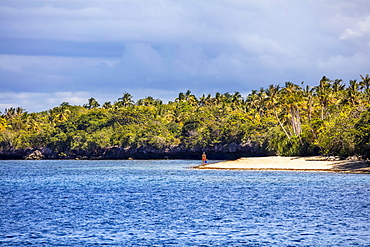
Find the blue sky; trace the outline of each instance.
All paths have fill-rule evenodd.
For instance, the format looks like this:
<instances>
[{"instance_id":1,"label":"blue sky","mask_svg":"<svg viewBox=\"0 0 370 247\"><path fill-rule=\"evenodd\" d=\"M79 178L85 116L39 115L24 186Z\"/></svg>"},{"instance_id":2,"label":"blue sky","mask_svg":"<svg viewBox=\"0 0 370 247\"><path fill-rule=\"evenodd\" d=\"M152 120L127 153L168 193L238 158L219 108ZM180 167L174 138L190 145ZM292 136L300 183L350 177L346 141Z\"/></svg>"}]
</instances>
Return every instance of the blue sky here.
<instances>
[{"instance_id":1,"label":"blue sky","mask_svg":"<svg viewBox=\"0 0 370 247\"><path fill-rule=\"evenodd\" d=\"M309 0L305 1L289 0L107 0L86 0L44 1L22 0L10 1L0 0L0 112L6 108L20 106L31 112L46 110L65 102L80 105L87 103L87 98L94 97L102 104L106 101L114 102L127 91L137 99L152 96L166 101L175 99L179 93L189 89L196 95L239 91L246 97L251 90L274 84L284 85L286 81L316 85L323 75L333 79L342 78L346 83L351 79L359 79L360 74L370 74L370 2L366 0Z\"/></svg>"}]
</instances>

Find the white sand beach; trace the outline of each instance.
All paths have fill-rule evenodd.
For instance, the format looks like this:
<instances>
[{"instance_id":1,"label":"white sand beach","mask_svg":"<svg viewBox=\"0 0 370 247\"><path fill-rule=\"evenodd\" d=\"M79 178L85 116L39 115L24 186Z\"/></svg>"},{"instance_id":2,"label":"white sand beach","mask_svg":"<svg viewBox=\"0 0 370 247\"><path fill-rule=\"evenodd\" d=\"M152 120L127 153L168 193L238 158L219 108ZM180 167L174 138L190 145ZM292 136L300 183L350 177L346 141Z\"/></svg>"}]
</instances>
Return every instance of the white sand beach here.
<instances>
[{"instance_id":1,"label":"white sand beach","mask_svg":"<svg viewBox=\"0 0 370 247\"><path fill-rule=\"evenodd\" d=\"M325 157L290 157L271 156L267 157L255 157L241 158L237 160L214 163L202 165L195 168L202 169L218 169L241 170L281 170L304 171L324 171L345 172L368 173L370 172L370 169L367 162L361 161L335 160L330 160Z\"/></svg>"}]
</instances>

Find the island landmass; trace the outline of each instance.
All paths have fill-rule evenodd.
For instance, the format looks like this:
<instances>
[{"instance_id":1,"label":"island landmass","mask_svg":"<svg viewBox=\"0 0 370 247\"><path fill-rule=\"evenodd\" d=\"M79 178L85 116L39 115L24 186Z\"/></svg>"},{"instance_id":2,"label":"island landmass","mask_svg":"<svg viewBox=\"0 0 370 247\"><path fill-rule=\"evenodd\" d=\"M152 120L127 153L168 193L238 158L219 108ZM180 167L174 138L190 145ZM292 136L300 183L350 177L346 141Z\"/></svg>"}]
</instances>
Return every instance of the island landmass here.
<instances>
[{"instance_id":1,"label":"island landmass","mask_svg":"<svg viewBox=\"0 0 370 247\"><path fill-rule=\"evenodd\" d=\"M228 93L220 93L197 96L190 91L182 92L172 101L165 103L150 96L134 101L132 95L126 92L114 102L106 102L102 105L94 98L90 98L85 105L71 105L67 102L62 102L59 106L40 112L28 112L20 107L10 107L0 114L0 159L181 159L200 159L203 152L207 153L208 160L235 160L246 157L285 156L283 157L334 156L343 158L354 157L365 162L370 158L370 76L367 74L359 80L351 80L346 83L339 79L332 80L323 76L316 86L286 82L284 86L270 84L268 88L253 90L244 98L240 92Z\"/></svg>"}]
</instances>

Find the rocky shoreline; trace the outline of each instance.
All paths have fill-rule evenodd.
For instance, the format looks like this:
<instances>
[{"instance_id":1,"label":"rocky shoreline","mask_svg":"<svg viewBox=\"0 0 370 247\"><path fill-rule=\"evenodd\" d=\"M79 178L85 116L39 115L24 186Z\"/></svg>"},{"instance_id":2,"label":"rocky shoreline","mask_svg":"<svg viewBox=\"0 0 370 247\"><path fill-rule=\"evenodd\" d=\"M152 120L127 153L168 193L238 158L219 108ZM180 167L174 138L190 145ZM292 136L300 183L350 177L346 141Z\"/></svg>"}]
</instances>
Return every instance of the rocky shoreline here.
<instances>
[{"instance_id":1,"label":"rocky shoreline","mask_svg":"<svg viewBox=\"0 0 370 247\"><path fill-rule=\"evenodd\" d=\"M354 173L363 173L370 174L370 161L366 160L362 160L357 157L349 157L345 159L340 159L336 157L317 156L313 157L290 157L268 156L260 150L249 146L232 145L232 146L215 147L206 149L188 149L179 147L175 147L163 149L143 147L137 148L109 147L88 152L84 150L70 150L66 152L56 152L48 148L18 150L0 151L0 160L44 160L51 159L56 160L60 159L83 160L116 160L120 159L124 160L133 159L192 159L199 160L203 151L207 152L208 159L215 160L230 160L228 161L209 164L192 167L195 169L215 169L238 170L256 170L261 171L265 170L278 171L308 171L331 172Z\"/></svg>"},{"instance_id":2,"label":"rocky shoreline","mask_svg":"<svg viewBox=\"0 0 370 247\"><path fill-rule=\"evenodd\" d=\"M130 148L119 147L117 146L97 149L88 151L84 150L70 150L62 152L57 152L49 148L28 149L0 151L0 160L13 159L41 160L42 159L85 159L89 160L104 159L108 160L109 159L200 159L203 152L207 152L208 159L219 160L234 160L242 157L257 156L265 156L266 154L263 150L252 145L243 144L245 145L231 144L232 145L216 146L209 148L194 148L190 149L184 147L176 146L165 148L144 147Z\"/></svg>"}]
</instances>

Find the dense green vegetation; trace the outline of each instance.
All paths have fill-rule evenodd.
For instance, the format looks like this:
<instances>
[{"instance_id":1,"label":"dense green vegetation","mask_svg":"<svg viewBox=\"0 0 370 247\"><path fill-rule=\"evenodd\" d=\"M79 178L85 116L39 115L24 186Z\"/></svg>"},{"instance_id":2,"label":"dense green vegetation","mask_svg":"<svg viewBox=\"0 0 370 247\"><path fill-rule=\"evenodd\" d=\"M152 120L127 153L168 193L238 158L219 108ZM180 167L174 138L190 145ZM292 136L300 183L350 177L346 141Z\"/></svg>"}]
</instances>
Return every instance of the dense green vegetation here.
<instances>
[{"instance_id":1,"label":"dense green vegetation","mask_svg":"<svg viewBox=\"0 0 370 247\"><path fill-rule=\"evenodd\" d=\"M172 102L164 103L160 100L149 97L134 102L130 94L126 93L114 103L106 102L101 106L93 97L83 106L73 106L66 102L50 110L37 113L27 113L22 107L6 109L0 118L0 150L5 151L31 148L35 149L48 148L62 156L70 150L84 150L90 152L113 146L128 148L147 147L161 149L180 147L191 150L206 150L216 146L239 145L253 145L263 149L266 153L282 155L301 155L330 154L343 156L358 155L370 157L370 76L361 76L361 81L352 80L345 84L341 79L333 80L323 77L317 86L313 87L286 82L284 86L273 85L253 91L244 99L239 92L210 95L195 96L189 91L182 93Z\"/></svg>"}]
</instances>

